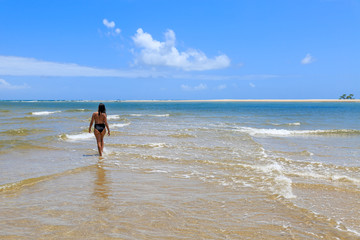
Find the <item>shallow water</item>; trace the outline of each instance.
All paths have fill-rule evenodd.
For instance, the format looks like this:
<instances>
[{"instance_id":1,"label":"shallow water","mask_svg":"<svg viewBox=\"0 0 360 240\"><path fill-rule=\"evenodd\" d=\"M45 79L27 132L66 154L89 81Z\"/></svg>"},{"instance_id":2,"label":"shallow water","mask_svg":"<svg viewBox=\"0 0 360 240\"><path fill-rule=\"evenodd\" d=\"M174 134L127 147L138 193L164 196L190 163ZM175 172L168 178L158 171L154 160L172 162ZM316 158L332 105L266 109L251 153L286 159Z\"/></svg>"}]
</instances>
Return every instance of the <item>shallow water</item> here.
<instances>
[{"instance_id":1,"label":"shallow water","mask_svg":"<svg viewBox=\"0 0 360 240\"><path fill-rule=\"evenodd\" d=\"M0 238L13 239L44 238L103 239L352 239L360 239L360 103L166 103L156 102L148 103L110 102L106 104L111 135L105 137L105 153L103 158L98 158L94 135L87 133L91 113L96 110L98 103L88 102L0 102L0 216Z\"/></svg>"}]
</instances>

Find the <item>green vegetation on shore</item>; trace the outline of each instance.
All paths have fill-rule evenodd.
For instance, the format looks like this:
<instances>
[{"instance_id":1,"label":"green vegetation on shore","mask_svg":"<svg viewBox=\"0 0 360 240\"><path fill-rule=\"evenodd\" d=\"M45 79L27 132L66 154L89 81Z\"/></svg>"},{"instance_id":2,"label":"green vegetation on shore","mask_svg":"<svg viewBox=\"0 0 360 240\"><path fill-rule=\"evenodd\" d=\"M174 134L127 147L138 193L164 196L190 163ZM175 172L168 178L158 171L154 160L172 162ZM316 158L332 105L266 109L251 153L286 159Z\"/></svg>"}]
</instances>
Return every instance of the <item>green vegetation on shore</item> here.
<instances>
[{"instance_id":1,"label":"green vegetation on shore","mask_svg":"<svg viewBox=\"0 0 360 240\"><path fill-rule=\"evenodd\" d=\"M355 99L354 96L354 94L350 94L348 95L344 94L340 96L339 99Z\"/></svg>"}]
</instances>

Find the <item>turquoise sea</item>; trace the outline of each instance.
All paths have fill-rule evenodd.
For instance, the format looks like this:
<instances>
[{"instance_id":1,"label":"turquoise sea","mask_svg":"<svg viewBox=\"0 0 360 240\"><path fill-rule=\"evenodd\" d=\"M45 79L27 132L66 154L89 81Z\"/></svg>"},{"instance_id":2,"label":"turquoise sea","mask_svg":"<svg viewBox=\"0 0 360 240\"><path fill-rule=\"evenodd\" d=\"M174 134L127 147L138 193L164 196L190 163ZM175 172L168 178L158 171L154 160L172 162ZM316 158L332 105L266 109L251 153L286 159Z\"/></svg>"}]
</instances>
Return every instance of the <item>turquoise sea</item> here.
<instances>
[{"instance_id":1,"label":"turquoise sea","mask_svg":"<svg viewBox=\"0 0 360 240\"><path fill-rule=\"evenodd\" d=\"M87 132L92 112L96 112L99 102L81 101L0 101L0 239L360 239L360 103L356 102L136 102L105 102L111 134L105 137L104 157L98 157L94 135Z\"/></svg>"}]
</instances>

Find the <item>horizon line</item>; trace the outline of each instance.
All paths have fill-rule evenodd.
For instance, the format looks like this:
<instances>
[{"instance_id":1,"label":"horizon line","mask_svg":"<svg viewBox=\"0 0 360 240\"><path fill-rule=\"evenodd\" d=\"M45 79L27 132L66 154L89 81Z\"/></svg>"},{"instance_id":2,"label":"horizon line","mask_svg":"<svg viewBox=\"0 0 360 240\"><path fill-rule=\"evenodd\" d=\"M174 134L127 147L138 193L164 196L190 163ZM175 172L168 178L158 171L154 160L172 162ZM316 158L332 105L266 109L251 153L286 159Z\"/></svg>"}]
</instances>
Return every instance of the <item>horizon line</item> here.
<instances>
[{"instance_id":1,"label":"horizon line","mask_svg":"<svg viewBox=\"0 0 360 240\"><path fill-rule=\"evenodd\" d=\"M46 99L42 100L38 99L29 99L23 100L19 99L15 100L8 100L4 99L0 102L360 102L360 99L199 99L201 100L192 99L164 100L159 100L155 99L151 100L122 100L118 99L110 100L86 100L74 99L70 100L60 99Z\"/></svg>"}]
</instances>

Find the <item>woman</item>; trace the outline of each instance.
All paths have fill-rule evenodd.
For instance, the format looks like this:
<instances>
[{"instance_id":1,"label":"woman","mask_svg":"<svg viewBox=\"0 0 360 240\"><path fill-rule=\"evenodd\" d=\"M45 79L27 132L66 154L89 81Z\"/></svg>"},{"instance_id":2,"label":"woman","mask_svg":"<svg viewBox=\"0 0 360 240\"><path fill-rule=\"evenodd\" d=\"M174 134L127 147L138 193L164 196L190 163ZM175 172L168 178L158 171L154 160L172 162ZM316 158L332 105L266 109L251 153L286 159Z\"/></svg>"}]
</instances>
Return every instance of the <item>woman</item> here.
<instances>
[{"instance_id":1,"label":"woman","mask_svg":"<svg viewBox=\"0 0 360 240\"><path fill-rule=\"evenodd\" d=\"M106 133L106 129L108 130L108 134L110 137L110 130L107 121L106 109L104 104L100 103L98 107L98 112L93 112L92 117L89 128L89 133L91 133L91 130L93 122L95 121L94 130L94 134L96 138L97 142L98 152L99 150L99 156L102 156L104 146L104 142L103 138Z\"/></svg>"}]
</instances>

